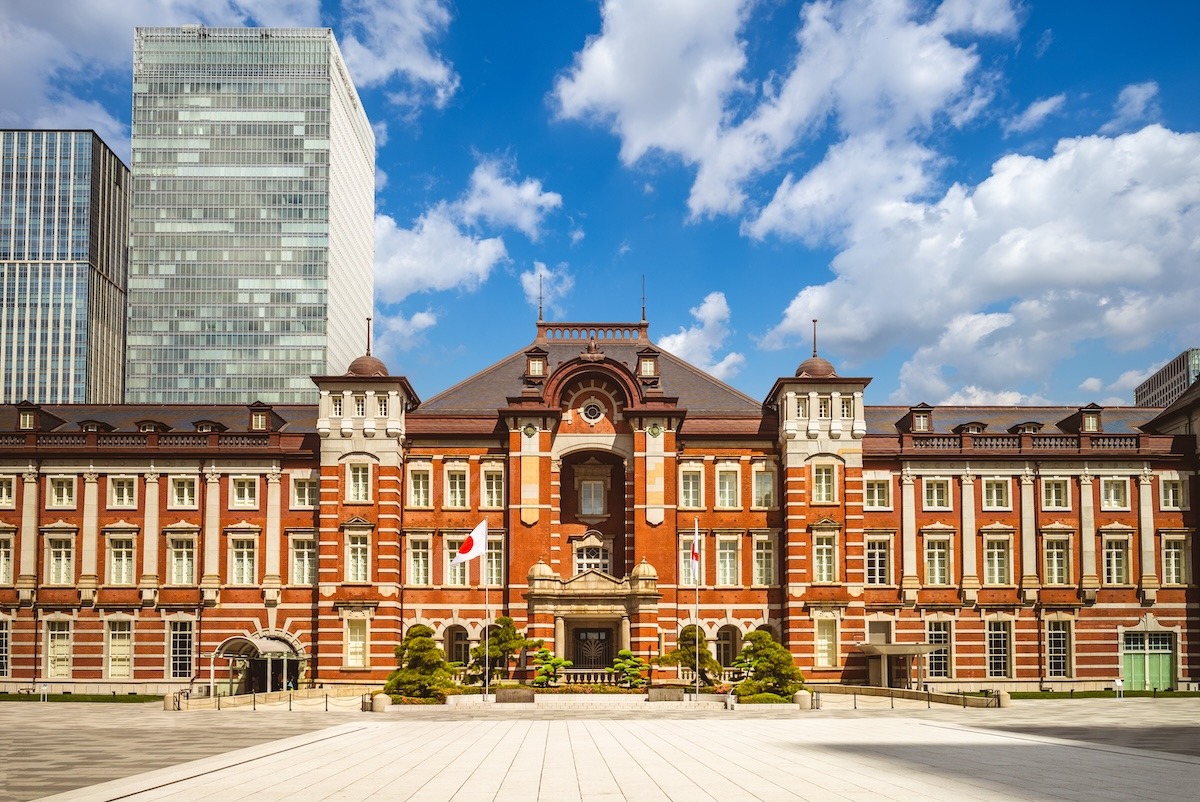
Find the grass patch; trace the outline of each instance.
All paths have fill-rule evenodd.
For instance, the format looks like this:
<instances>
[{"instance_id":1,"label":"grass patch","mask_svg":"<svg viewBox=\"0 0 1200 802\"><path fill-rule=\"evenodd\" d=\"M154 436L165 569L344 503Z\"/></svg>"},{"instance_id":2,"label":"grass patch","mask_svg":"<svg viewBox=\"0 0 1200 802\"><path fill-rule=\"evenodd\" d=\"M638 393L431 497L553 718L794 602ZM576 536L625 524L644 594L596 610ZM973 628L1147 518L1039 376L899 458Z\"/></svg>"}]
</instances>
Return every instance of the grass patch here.
<instances>
[{"instance_id":1,"label":"grass patch","mask_svg":"<svg viewBox=\"0 0 1200 802\"><path fill-rule=\"evenodd\" d=\"M45 700L49 702L121 703L138 703L161 702L163 697L159 695L131 694L76 694L48 694ZM38 694L0 693L0 702L37 702L43 698Z\"/></svg>"}]
</instances>

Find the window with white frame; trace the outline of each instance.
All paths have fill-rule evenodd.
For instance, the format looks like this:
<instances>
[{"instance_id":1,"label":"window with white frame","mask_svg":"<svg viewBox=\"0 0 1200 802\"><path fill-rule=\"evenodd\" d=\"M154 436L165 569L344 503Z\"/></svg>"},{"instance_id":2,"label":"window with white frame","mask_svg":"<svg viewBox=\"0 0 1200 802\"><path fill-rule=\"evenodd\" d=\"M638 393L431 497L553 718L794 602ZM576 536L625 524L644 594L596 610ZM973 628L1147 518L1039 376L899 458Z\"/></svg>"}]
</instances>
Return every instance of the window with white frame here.
<instances>
[{"instance_id":1,"label":"window with white frame","mask_svg":"<svg viewBox=\"0 0 1200 802\"><path fill-rule=\"evenodd\" d=\"M1007 585L1012 583L1011 548L1011 537L989 536L984 538L984 585Z\"/></svg>"},{"instance_id":2,"label":"window with white frame","mask_svg":"<svg viewBox=\"0 0 1200 802\"><path fill-rule=\"evenodd\" d=\"M951 543L949 538L945 536L926 537L924 546L925 566L925 584L941 586L949 585L951 581L950 568L950 551Z\"/></svg>"},{"instance_id":3,"label":"window with white frame","mask_svg":"<svg viewBox=\"0 0 1200 802\"><path fill-rule=\"evenodd\" d=\"M73 508L75 504L75 477L49 477L49 491L48 506L55 508Z\"/></svg>"},{"instance_id":4,"label":"window with white frame","mask_svg":"<svg viewBox=\"0 0 1200 802\"><path fill-rule=\"evenodd\" d=\"M583 516L597 516L604 515L606 511L605 504L605 484L603 480L595 479L584 479L579 482L579 514Z\"/></svg>"},{"instance_id":5,"label":"window with white frame","mask_svg":"<svg viewBox=\"0 0 1200 802\"><path fill-rule=\"evenodd\" d=\"M1011 510L1010 485L1010 478L991 478L983 480L983 510Z\"/></svg>"},{"instance_id":6,"label":"window with white frame","mask_svg":"<svg viewBox=\"0 0 1200 802\"><path fill-rule=\"evenodd\" d=\"M490 586L498 586L504 584L504 554L503 541L499 539L488 539L484 558L485 578L486 584Z\"/></svg>"},{"instance_id":7,"label":"window with white frame","mask_svg":"<svg viewBox=\"0 0 1200 802\"><path fill-rule=\"evenodd\" d=\"M10 649L11 639L11 633L9 619L0 618L0 678L11 676L11 653Z\"/></svg>"},{"instance_id":8,"label":"window with white frame","mask_svg":"<svg viewBox=\"0 0 1200 802\"><path fill-rule=\"evenodd\" d=\"M929 432L931 428L930 424L931 422L929 413L923 412L914 412L912 419L912 431L920 433Z\"/></svg>"},{"instance_id":9,"label":"window with white frame","mask_svg":"<svg viewBox=\"0 0 1200 802\"><path fill-rule=\"evenodd\" d=\"M171 678L179 679L192 677L194 665L194 622L190 620L175 620L170 622L169 633L169 674Z\"/></svg>"},{"instance_id":10,"label":"window with white frame","mask_svg":"<svg viewBox=\"0 0 1200 802\"><path fill-rule=\"evenodd\" d=\"M389 400L387 396L376 396L377 417L387 417L389 413Z\"/></svg>"},{"instance_id":11,"label":"window with white frame","mask_svg":"<svg viewBox=\"0 0 1200 802\"><path fill-rule=\"evenodd\" d=\"M332 416L337 417L343 417L343 397L340 395L335 395L331 397L331 404Z\"/></svg>"},{"instance_id":12,"label":"window with white frame","mask_svg":"<svg viewBox=\"0 0 1200 802\"><path fill-rule=\"evenodd\" d=\"M891 558L891 540L889 536L868 536L865 545L865 585L892 585Z\"/></svg>"},{"instance_id":13,"label":"window with white frame","mask_svg":"<svg viewBox=\"0 0 1200 802\"><path fill-rule=\"evenodd\" d=\"M115 509L127 509L136 508L136 480L132 477L109 477L109 507Z\"/></svg>"},{"instance_id":14,"label":"window with white frame","mask_svg":"<svg viewBox=\"0 0 1200 802\"><path fill-rule=\"evenodd\" d=\"M194 585L196 580L196 563L195 559L196 549L195 539L188 537L173 537L168 540L169 579L169 583L173 585Z\"/></svg>"},{"instance_id":15,"label":"window with white frame","mask_svg":"<svg viewBox=\"0 0 1200 802\"><path fill-rule=\"evenodd\" d=\"M766 586L776 584L776 553L774 541L767 536L756 536L753 541L754 561L754 568L753 585Z\"/></svg>"},{"instance_id":16,"label":"window with white frame","mask_svg":"<svg viewBox=\"0 0 1200 802\"><path fill-rule=\"evenodd\" d=\"M688 464L680 467L679 507L687 509L702 509L702 480L703 474L701 466Z\"/></svg>"},{"instance_id":17,"label":"window with white frame","mask_svg":"<svg viewBox=\"0 0 1200 802\"><path fill-rule=\"evenodd\" d=\"M316 584L318 575L316 542L313 537L305 536L293 536L290 540L291 562L291 584L310 586Z\"/></svg>"},{"instance_id":18,"label":"window with white frame","mask_svg":"<svg viewBox=\"0 0 1200 802\"><path fill-rule=\"evenodd\" d=\"M353 583L364 583L370 581L369 567L370 563L369 558L370 552L369 535L365 533L352 533L347 535L346 544L346 581Z\"/></svg>"},{"instance_id":19,"label":"window with white frame","mask_svg":"<svg viewBox=\"0 0 1200 802\"><path fill-rule=\"evenodd\" d=\"M462 547L465 538L459 537L445 538L445 555L444 584L451 586L468 586L468 565L465 561L454 565L453 561Z\"/></svg>"},{"instance_id":20,"label":"window with white frame","mask_svg":"<svg viewBox=\"0 0 1200 802\"><path fill-rule=\"evenodd\" d=\"M0 508L10 509L15 507L15 478L11 476L0 476Z\"/></svg>"},{"instance_id":21,"label":"window with white frame","mask_svg":"<svg viewBox=\"0 0 1200 802\"><path fill-rule=\"evenodd\" d=\"M319 502L319 480L307 478L292 478L292 508L306 509L315 508Z\"/></svg>"},{"instance_id":22,"label":"window with white frame","mask_svg":"<svg viewBox=\"0 0 1200 802\"><path fill-rule=\"evenodd\" d=\"M891 509L891 484L889 480L883 479L873 479L864 481L864 505L865 509L882 510Z\"/></svg>"},{"instance_id":23,"label":"window with white frame","mask_svg":"<svg viewBox=\"0 0 1200 802\"><path fill-rule=\"evenodd\" d=\"M114 585L132 585L136 582L134 560L134 540L131 536L108 537L108 583Z\"/></svg>"},{"instance_id":24,"label":"window with white frame","mask_svg":"<svg viewBox=\"0 0 1200 802\"><path fill-rule=\"evenodd\" d=\"M35 415L33 411L25 410L19 411L18 429L24 431L33 430L35 426Z\"/></svg>"},{"instance_id":25,"label":"window with white frame","mask_svg":"<svg viewBox=\"0 0 1200 802\"><path fill-rule=\"evenodd\" d=\"M490 464L482 467L482 506L491 509L498 509L503 507L505 502L504 483L504 473L502 465Z\"/></svg>"},{"instance_id":26,"label":"window with white frame","mask_svg":"<svg viewBox=\"0 0 1200 802\"><path fill-rule=\"evenodd\" d=\"M170 499L169 506L174 509L195 509L197 505L197 479L193 476L175 476L170 478Z\"/></svg>"},{"instance_id":27,"label":"window with white frame","mask_svg":"<svg viewBox=\"0 0 1200 802\"><path fill-rule=\"evenodd\" d=\"M818 408L818 418L823 419L832 419L832 400L831 396L821 394L818 398L817 410Z\"/></svg>"},{"instance_id":28,"label":"window with white frame","mask_svg":"<svg viewBox=\"0 0 1200 802\"><path fill-rule=\"evenodd\" d=\"M414 464L409 467L408 474L408 483L409 487L408 500L410 507L427 508L432 506L431 496L432 476L432 471L430 466L426 464Z\"/></svg>"},{"instance_id":29,"label":"window with white frame","mask_svg":"<svg viewBox=\"0 0 1200 802\"><path fill-rule=\"evenodd\" d=\"M581 545L576 547L574 551L575 565L575 575L580 574L588 570L596 570L606 573L611 573L610 558L610 553L608 549L602 546L588 545Z\"/></svg>"},{"instance_id":30,"label":"window with white frame","mask_svg":"<svg viewBox=\"0 0 1200 802\"><path fill-rule=\"evenodd\" d=\"M236 585L252 585L257 583L256 560L256 542L255 538L235 537L230 540L230 583Z\"/></svg>"},{"instance_id":31,"label":"window with white frame","mask_svg":"<svg viewBox=\"0 0 1200 802\"><path fill-rule=\"evenodd\" d=\"M366 417L366 399L365 395L353 395L354 411L354 417Z\"/></svg>"},{"instance_id":32,"label":"window with white frame","mask_svg":"<svg viewBox=\"0 0 1200 802\"><path fill-rule=\"evenodd\" d=\"M71 585L75 583L74 560L74 539L67 537L50 537L47 542L48 569L47 574L48 583L54 585Z\"/></svg>"},{"instance_id":33,"label":"window with white frame","mask_svg":"<svg viewBox=\"0 0 1200 802\"><path fill-rule=\"evenodd\" d=\"M1188 583L1187 546L1188 541L1186 535L1176 535L1172 536L1164 536L1162 540L1162 584L1167 585L1184 585Z\"/></svg>"},{"instance_id":34,"label":"window with white frame","mask_svg":"<svg viewBox=\"0 0 1200 802\"><path fill-rule=\"evenodd\" d=\"M690 531L680 533L679 552L679 586L695 587L703 574L704 556L704 543L702 539L700 545L699 564L693 563L691 555L694 534Z\"/></svg>"},{"instance_id":35,"label":"window with white frame","mask_svg":"<svg viewBox=\"0 0 1200 802\"><path fill-rule=\"evenodd\" d=\"M248 509L257 508L258 504L257 498L258 480L253 477L232 477L231 482L231 506L235 508Z\"/></svg>"},{"instance_id":36,"label":"window with white frame","mask_svg":"<svg viewBox=\"0 0 1200 802\"><path fill-rule=\"evenodd\" d=\"M1103 577L1105 585L1125 585L1130 583L1130 570L1129 559L1130 553L1129 538L1122 536L1109 536L1103 540Z\"/></svg>"},{"instance_id":37,"label":"window with white frame","mask_svg":"<svg viewBox=\"0 0 1200 802\"><path fill-rule=\"evenodd\" d=\"M1072 642L1072 622L1068 620L1048 620L1046 624L1046 660L1047 678L1069 678L1072 674L1071 668Z\"/></svg>"},{"instance_id":38,"label":"window with white frame","mask_svg":"<svg viewBox=\"0 0 1200 802\"><path fill-rule=\"evenodd\" d=\"M1006 678L1011 676L1012 656L1012 621L987 621L986 629L985 658L987 676L991 678Z\"/></svg>"},{"instance_id":39,"label":"window with white frame","mask_svg":"<svg viewBox=\"0 0 1200 802\"><path fill-rule=\"evenodd\" d=\"M853 397L842 396L840 400L840 406L841 418L848 420L853 420Z\"/></svg>"},{"instance_id":40,"label":"window with white frame","mask_svg":"<svg viewBox=\"0 0 1200 802\"><path fill-rule=\"evenodd\" d=\"M408 542L408 585L429 585L431 581L430 574L430 542L427 537L420 538L410 538Z\"/></svg>"},{"instance_id":41,"label":"window with white frame","mask_svg":"<svg viewBox=\"0 0 1200 802\"><path fill-rule=\"evenodd\" d=\"M815 666L819 668L835 667L837 663L838 652L837 639L837 621L832 618L819 618L814 620L815 628Z\"/></svg>"},{"instance_id":42,"label":"window with white frame","mask_svg":"<svg viewBox=\"0 0 1200 802\"><path fill-rule=\"evenodd\" d=\"M1043 542L1044 568L1043 583L1047 585L1070 585L1071 573L1070 539L1066 537L1059 537L1046 537Z\"/></svg>"},{"instance_id":43,"label":"window with white frame","mask_svg":"<svg viewBox=\"0 0 1200 802\"><path fill-rule=\"evenodd\" d=\"M738 465L721 464L716 467L717 496L716 500L718 508L729 509L735 509L739 507L739 481L740 473Z\"/></svg>"},{"instance_id":44,"label":"window with white frame","mask_svg":"<svg viewBox=\"0 0 1200 802\"><path fill-rule=\"evenodd\" d=\"M106 646L107 656L107 679L127 679L133 676L133 643L132 622L128 620L117 619L107 621L107 642Z\"/></svg>"},{"instance_id":45,"label":"window with white frame","mask_svg":"<svg viewBox=\"0 0 1200 802\"><path fill-rule=\"evenodd\" d=\"M762 464L756 464L753 470L753 507L759 509L770 509L775 507L775 485L776 475L774 469Z\"/></svg>"},{"instance_id":46,"label":"window with white frame","mask_svg":"<svg viewBox=\"0 0 1200 802\"><path fill-rule=\"evenodd\" d=\"M13 563L14 559L13 548L13 541L12 537L5 535L0 535L0 586L12 585L13 581Z\"/></svg>"},{"instance_id":47,"label":"window with white frame","mask_svg":"<svg viewBox=\"0 0 1200 802\"><path fill-rule=\"evenodd\" d=\"M835 465L813 465L813 495L812 502L817 504L826 503L832 503L836 502L835 483Z\"/></svg>"},{"instance_id":48,"label":"window with white frame","mask_svg":"<svg viewBox=\"0 0 1200 802\"><path fill-rule=\"evenodd\" d=\"M944 645L945 648L930 652L926 658L926 677L931 678L950 678L952 638L952 622L948 620L926 620L926 642L935 645Z\"/></svg>"},{"instance_id":49,"label":"window with white frame","mask_svg":"<svg viewBox=\"0 0 1200 802\"><path fill-rule=\"evenodd\" d=\"M268 427L268 414L264 411L256 411L251 413L251 431L266 431Z\"/></svg>"},{"instance_id":50,"label":"window with white frame","mask_svg":"<svg viewBox=\"0 0 1200 802\"><path fill-rule=\"evenodd\" d=\"M357 463L347 465L347 478L348 484L347 501L353 503L368 503L372 500L371 485L371 465L366 463Z\"/></svg>"},{"instance_id":51,"label":"window with white frame","mask_svg":"<svg viewBox=\"0 0 1200 802\"><path fill-rule=\"evenodd\" d=\"M836 581L837 575L836 569L837 543L836 535L832 533L816 533L813 537L813 568L812 581L818 583L831 583Z\"/></svg>"},{"instance_id":52,"label":"window with white frame","mask_svg":"<svg viewBox=\"0 0 1200 802\"><path fill-rule=\"evenodd\" d=\"M1160 508L1164 510L1179 510L1188 508L1186 493L1187 489L1185 480L1181 478L1160 480Z\"/></svg>"},{"instance_id":53,"label":"window with white frame","mask_svg":"<svg viewBox=\"0 0 1200 802\"><path fill-rule=\"evenodd\" d=\"M1065 510L1070 508L1069 484L1066 478L1043 478L1042 483L1042 506L1044 510Z\"/></svg>"},{"instance_id":54,"label":"window with white frame","mask_svg":"<svg viewBox=\"0 0 1200 802\"><path fill-rule=\"evenodd\" d=\"M445 469L445 494L444 507L452 509L462 509L468 507L468 492L467 481L468 475L467 466L460 464L448 464Z\"/></svg>"},{"instance_id":55,"label":"window with white frame","mask_svg":"<svg viewBox=\"0 0 1200 802\"><path fill-rule=\"evenodd\" d=\"M1088 412L1083 414L1082 421L1082 430L1087 433L1098 432L1100 428L1100 418L1099 413L1093 412Z\"/></svg>"},{"instance_id":56,"label":"window with white frame","mask_svg":"<svg viewBox=\"0 0 1200 802\"><path fill-rule=\"evenodd\" d=\"M717 585L732 586L740 585L739 569L740 543L738 538L729 536L722 536L717 538Z\"/></svg>"},{"instance_id":57,"label":"window with white frame","mask_svg":"<svg viewBox=\"0 0 1200 802\"><path fill-rule=\"evenodd\" d=\"M924 510L950 510L950 483L948 478L924 478L923 482L924 496Z\"/></svg>"},{"instance_id":58,"label":"window with white frame","mask_svg":"<svg viewBox=\"0 0 1200 802\"><path fill-rule=\"evenodd\" d=\"M1101 498L1101 509L1106 510L1129 510L1128 483L1126 478L1102 478L1100 482Z\"/></svg>"},{"instance_id":59,"label":"window with white frame","mask_svg":"<svg viewBox=\"0 0 1200 802\"><path fill-rule=\"evenodd\" d=\"M66 620L48 620L46 624L46 660L47 676L52 679L68 679L71 675L71 622Z\"/></svg>"},{"instance_id":60,"label":"window with white frame","mask_svg":"<svg viewBox=\"0 0 1200 802\"><path fill-rule=\"evenodd\" d=\"M363 618L352 618L345 621L346 632L345 666L349 668L364 668L368 666L367 643L367 620Z\"/></svg>"}]
</instances>

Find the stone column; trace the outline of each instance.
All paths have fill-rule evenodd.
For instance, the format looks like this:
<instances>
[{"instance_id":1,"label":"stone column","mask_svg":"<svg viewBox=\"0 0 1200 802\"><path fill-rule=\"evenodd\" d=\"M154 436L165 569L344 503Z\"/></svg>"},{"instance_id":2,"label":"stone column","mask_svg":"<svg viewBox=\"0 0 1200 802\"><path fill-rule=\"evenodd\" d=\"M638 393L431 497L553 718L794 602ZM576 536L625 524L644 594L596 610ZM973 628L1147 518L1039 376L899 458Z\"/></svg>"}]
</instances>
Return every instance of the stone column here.
<instances>
[{"instance_id":1,"label":"stone column","mask_svg":"<svg viewBox=\"0 0 1200 802\"><path fill-rule=\"evenodd\" d=\"M632 649L631 638L631 630L630 619L628 615L624 615L621 619L618 646L618 650L623 649Z\"/></svg>"},{"instance_id":2,"label":"stone column","mask_svg":"<svg viewBox=\"0 0 1200 802\"><path fill-rule=\"evenodd\" d=\"M841 438L843 429L843 422L841 406L841 393L837 391L831 392L830 411L830 437L836 439Z\"/></svg>"},{"instance_id":3,"label":"stone column","mask_svg":"<svg viewBox=\"0 0 1200 802\"><path fill-rule=\"evenodd\" d=\"M81 554L79 586L82 605L89 605L93 602L98 582L99 497L98 474L94 471L89 470L82 475L84 486Z\"/></svg>"},{"instance_id":4,"label":"stone column","mask_svg":"<svg viewBox=\"0 0 1200 802\"><path fill-rule=\"evenodd\" d=\"M39 502L39 472L33 468L23 473L22 514L20 536L20 551L17 584L19 603L24 605L33 603L37 582L37 563L40 538L38 515L40 507Z\"/></svg>"},{"instance_id":5,"label":"stone column","mask_svg":"<svg viewBox=\"0 0 1200 802\"><path fill-rule=\"evenodd\" d=\"M1156 601L1157 591L1160 585L1158 577L1155 555L1154 498L1151 469L1146 465L1139 479L1139 522L1138 537L1140 549L1140 583L1143 600L1149 603Z\"/></svg>"},{"instance_id":6,"label":"stone column","mask_svg":"<svg viewBox=\"0 0 1200 802\"><path fill-rule=\"evenodd\" d=\"M281 473L277 465L266 473L267 489L265 548L263 589L264 603L271 608L278 604L281 584L281 562L282 540L281 515Z\"/></svg>"},{"instance_id":7,"label":"stone column","mask_svg":"<svg viewBox=\"0 0 1200 802\"><path fill-rule=\"evenodd\" d=\"M159 514L160 502L160 488L159 473L149 472L144 475L145 484L144 495L144 509L142 535L142 572L139 582L139 586L144 604L153 604L159 582L157 572L159 556L160 522Z\"/></svg>"},{"instance_id":8,"label":"stone column","mask_svg":"<svg viewBox=\"0 0 1200 802\"><path fill-rule=\"evenodd\" d=\"M221 515L220 471L211 466L203 472L205 480L205 503L203 521L203 560L201 586L205 605L216 605L219 596L220 582L221 530L220 523Z\"/></svg>"},{"instance_id":9,"label":"stone column","mask_svg":"<svg viewBox=\"0 0 1200 802\"><path fill-rule=\"evenodd\" d=\"M555 616L554 623L554 653L556 657L565 658L566 654L565 631L565 622L563 616Z\"/></svg>"},{"instance_id":10,"label":"stone column","mask_svg":"<svg viewBox=\"0 0 1200 802\"><path fill-rule=\"evenodd\" d=\"M906 604L914 604L921 584L918 565L918 555L915 494L915 478L905 463L901 472L901 495L902 519L901 523L902 549L902 577L901 584L903 599Z\"/></svg>"},{"instance_id":11,"label":"stone column","mask_svg":"<svg viewBox=\"0 0 1200 802\"><path fill-rule=\"evenodd\" d=\"M961 492L960 499L961 509L962 576L961 584L963 603L975 604L980 583L978 576L978 536L975 512L976 507L975 484L975 475L965 472L961 478Z\"/></svg>"},{"instance_id":12,"label":"stone column","mask_svg":"<svg viewBox=\"0 0 1200 802\"><path fill-rule=\"evenodd\" d=\"M1025 604L1033 604L1037 599L1037 592L1040 586L1037 567L1037 548L1035 484L1036 478L1028 467L1020 477L1021 499L1021 577L1020 581L1022 597Z\"/></svg>"},{"instance_id":13,"label":"stone column","mask_svg":"<svg viewBox=\"0 0 1200 802\"><path fill-rule=\"evenodd\" d=\"M1085 600L1094 601L1099 585L1097 566L1095 515L1093 495L1093 476L1086 471L1079 476L1079 484L1081 576L1080 586Z\"/></svg>"}]
</instances>

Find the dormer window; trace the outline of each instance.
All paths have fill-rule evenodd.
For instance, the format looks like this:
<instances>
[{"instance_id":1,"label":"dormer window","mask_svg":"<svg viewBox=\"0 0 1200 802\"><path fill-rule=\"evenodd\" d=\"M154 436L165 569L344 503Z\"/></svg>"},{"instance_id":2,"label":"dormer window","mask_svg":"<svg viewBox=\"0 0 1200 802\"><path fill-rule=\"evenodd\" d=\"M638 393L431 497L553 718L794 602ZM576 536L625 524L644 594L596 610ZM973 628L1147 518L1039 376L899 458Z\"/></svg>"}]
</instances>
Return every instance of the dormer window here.
<instances>
[{"instance_id":1,"label":"dormer window","mask_svg":"<svg viewBox=\"0 0 1200 802\"><path fill-rule=\"evenodd\" d=\"M527 367L527 374L531 377L543 377L545 374L545 363L544 358L540 357L532 357L528 360Z\"/></svg>"},{"instance_id":2,"label":"dormer window","mask_svg":"<svg viewBox=\"0 0 1200 802\"><path fill-rule=\"evenodd\" d=\"M656 361L652 358L642 358L640 361L640 375L644 377L652 377L656 375Z\"/></svg>"},{"instance_id":3,"label":"dormer window","mask_svg":"<svg viewBox=\"0 0 1200 802\"><path fill-rule=\"evenodd\" d=\"M251 431L265 431L268 427L268 417L266 411L256 411L251 413Z\"/></svg>"},{"instance_id":4,"label":"dormer window","mask_svg":"<svg viewBox=\"0 0 1200 802\"><path fill-rule=\"evenodd\" d=\"M968 434L973 435L982 434L986 428L985 424L978 422L969 422L956 427L954 431L961 434Z\"/></svg>"},{"instance_id":5,"label":"dormer window","mask_svg":"<svg viewBox=\"0 0 1200 802\"><path fill-rule=\"evenodd\" d=\"M82 432L89 433L94 433L99 431L99 425L94 422L88 422L81 425Z\"/></svg>"},{"instance_id":6,"label":"dormer window","mask_svg":"<svg viewBox=\"0 0 1200 802\"><path fill-rule=\"evenodd\" d=\"M1082 431L1090 433L1100 431L1100 416L1098 412L1084 412L1082 418Z\"/></svg>"},{"instance_id":7,"label":"dormer window","mask_svg":"<svg viewBox=\"0 0 1200 802\"><path fill-rule=\"evenodd\" d=\"M18 428L21 430L29 431L34 429L35 423L35 413L31 410L22 410L19 414L19 419Z\"/></svg>"},{"instance_id":8,"label":"dormer window","mask_svg":"<svg viewBox=\"0 0 1200 802\"><path fill-rule=\"evenodd\" d=\"M1037 423L1029 422L1027 423L1022 423L1015 427L1015 432L1019 434L1037 434L1041 428L1041 424Z\"/></svg>"},{"instance_id":9,"label":"dormer window","mask_svg":"<svg viewBox=\"0 0 1200 802\"><path fill-rule=\"evenodd\" d=\"M210 423L199 423L196 427L196 431L200 433L210 433L214 431L214 426Z\"/></svg>"},{"instance_id":10,"label":"dormer window","mask_svg":"<svg viewBox=\"0 0 1200 802\"><path fill-rule=\"evenodd\" d=\"M924 433L931 431L931 419L929 413L925 412L914 412L912 420L912 432Z\"/></svg>"},{"instance_id":11,"label":"dormer window","mask_svg":"<svg viewBox=\"0 0 1200 802\"><path fill-rule=\"evenodd\" d=\"M158 424L151 422L144 422L139 424L139 432L146 433L152 433L159 430Z\"/></svg>"}]
</instances>

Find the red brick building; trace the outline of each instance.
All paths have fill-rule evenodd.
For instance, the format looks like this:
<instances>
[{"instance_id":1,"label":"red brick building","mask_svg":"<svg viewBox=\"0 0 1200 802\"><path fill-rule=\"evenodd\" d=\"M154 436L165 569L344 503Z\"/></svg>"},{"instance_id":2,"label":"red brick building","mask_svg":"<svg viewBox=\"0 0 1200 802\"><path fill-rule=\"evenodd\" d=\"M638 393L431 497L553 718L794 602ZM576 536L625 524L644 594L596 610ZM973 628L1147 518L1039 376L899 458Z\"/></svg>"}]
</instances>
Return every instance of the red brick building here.
<instances>
[{"instance_id":1,"label":"red brick building","mask_svg":"<svg viewBox=\"0 0 1200 802\"><path fill-rule=\"evenodd\" d=\"M344 376L318 377L319 406L0 406L0 691L48 683L57 691L161 691L213 683L220 692L323 683L381 682L394 665L393 649L412 623L431 625L451 659L463 659L487 622L502 613L584 670L601 671L623 647L649 658L673 648L680 628L698 621L722 663L731 663L746 632L766 628L787 646L810 681L921 683L936 688L1031 687L1185 687L1200 681L1194 551L1197 390L1167 408L866 406L867 378L840 377L829 362L813 356L755 400L654 346L646 324L539 323L533 343L424 402L374 356L359 357ZM490 532L485 555L465 566L449 565L464 537L483 518ZM700 538L699 590L689 555L697 530Z\"/></svg>"}]
</instances>

